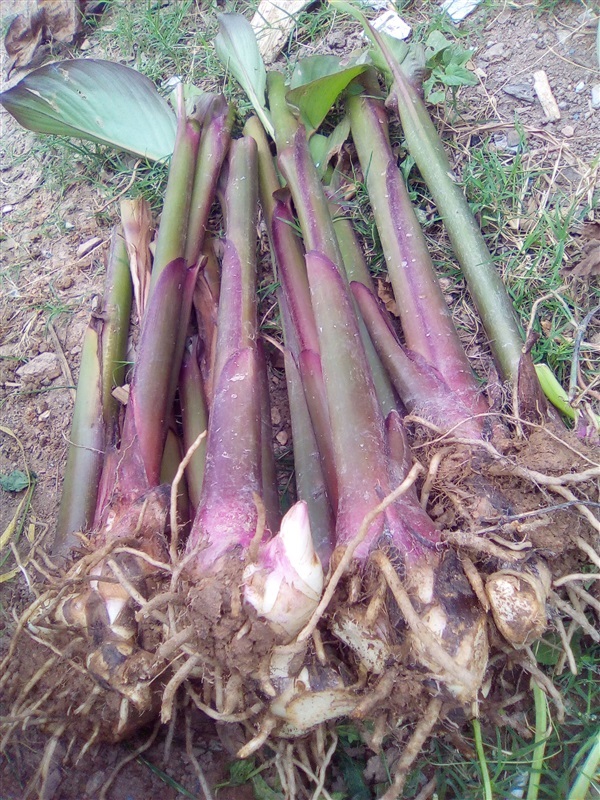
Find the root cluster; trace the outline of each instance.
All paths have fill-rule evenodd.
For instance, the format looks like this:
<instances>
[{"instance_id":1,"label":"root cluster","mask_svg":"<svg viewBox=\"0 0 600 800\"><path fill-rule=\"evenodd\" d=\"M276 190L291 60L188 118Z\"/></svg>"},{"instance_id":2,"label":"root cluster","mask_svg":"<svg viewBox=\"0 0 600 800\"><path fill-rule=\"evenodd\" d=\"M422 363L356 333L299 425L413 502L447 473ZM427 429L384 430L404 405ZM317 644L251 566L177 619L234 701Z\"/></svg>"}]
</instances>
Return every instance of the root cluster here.
<instances>
[{"instance_id":1,"label":"root cluster","mask_svg":"<svg viewBox=\"0 0 600 800\"><path fill-rule=\"evenodd\" d=\"M438 720L459 709L468 716L486 713L481 691L491 662L496 672L503 663L519 664L534 677L562 713L562 701L551 681L538 670L529 646L551 625L557 631L564 650L560 665L576 670L570 643L577 628L598 643L599 601L582 583L600 577L597 516L599 467L593 462L594 452L539 430L525 442L501 452L487 442L429 438L418 451L429 470L416 463L404 483L367 516L352 543L334 553L321 601L305 627L292 639L281 636L245 602L240 588L247 559L232 559L225 570L191 584L188 556L183 557L155 531L153 549L139 539L149 507L141 503L133 529L98 550L86 552L65 571L46 565L44 585L34 583L37 598L18 618L9 649L0 668L0 687L9 704L2 722L2 749L22 727L36 726L51 734L49 748L67 734L77 743L76 759L100 741L117 742L154 718L173 725L178 708L197 708L219 723L236 725L246 733L239 757L247 757L269 742L282 786L294 798L299 780L326 796L325 775L337 742L331 722L345 716L374 722L365 738L375 751L400 721L416 723L399 760L387 800L399 796L410 767ZM361 573L353 566L352 555L375 517L419 480L422 500L438 519L461 524L445 531L434 601L424 602L392 550L382 543ZM98 611L98 598L108 586L122 605L109 620ZM487 496L465 500L466 486L479 479L488 487ZM500 496L505 504L502 511L489 512ZM542 470L552 457L553 475ZM151 525L161 521L151 512ZM487 516L474 516L483 507Z\"/></svg>"}]
</instances>

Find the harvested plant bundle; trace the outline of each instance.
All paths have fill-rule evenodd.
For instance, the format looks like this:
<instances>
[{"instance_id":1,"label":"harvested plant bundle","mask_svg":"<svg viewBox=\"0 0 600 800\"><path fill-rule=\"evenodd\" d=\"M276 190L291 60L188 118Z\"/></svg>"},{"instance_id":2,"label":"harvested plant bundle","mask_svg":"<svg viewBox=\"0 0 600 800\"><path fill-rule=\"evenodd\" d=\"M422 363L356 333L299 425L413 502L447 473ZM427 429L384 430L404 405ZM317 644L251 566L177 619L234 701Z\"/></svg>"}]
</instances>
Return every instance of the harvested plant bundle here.
<instances>
[{"instance_id":1,"label":"harvested plant bundle","mask_svg":"<svg viewBox=\"0 0 600 800\"><path fill-rule=\"evenodd\" d=\"M229 141L234 116L221 96L179 93L177 130L151 276L132 270L141 330L125 411L116 405L111 390L122 382L132 284L123 277L128 250L133 267L144 261L133 212L124 215L125 242L114 233L103 314L92 321L86 339L54 556L58 565L18 623L0 680L11 705L4 745L20 724L38 724L58 737L68 729L86 751L95 741L121 739L154 717L175 726L178 703L193 705L218 722L242 725L247 739L239 756L320 731L343 715L374 722L368 742L376 751L401 717L416 724L386 799L400 795L410 763L439 719L455 711L478 715L491 651L495 664L514 658L541 680L528 647L546 629L548 602L565 613L565 603L551 591L552 575L532 542L492 541L478 533L488 520L547 506L550 491L577 507L583 523L566 545L597 559L590 537L600 526L580 499L592 495L600 469L584 445L575 446L548 413L508 297L459 187L439 175L450 168L423 104L379 35L372 33L394 78L393 93L409 147L438 204L518 413L517 420L487 401L460 342L389 141L387 116L372 66L308 60L298 66L290 88L276 71L267 77L242 18L224 14L217 48L249 95L260 117L247 120L243 137ZM266 354L257 319L257 211L259 198L275 265L294 450L298 500L282 518L276 485ZM382 309L344 205L344 191L351 183L340 149L351 130L400 314L401 332ZM558 453L570 452L571 468L549 476L528 465L528 452L550 441ZM220 268L206 230L214 195L218 195L225 229ZM342 91L347 115L327 138L316 131ZM235 36L243 36L251 55L236 53ZM591 623L574 617L597 642L600 638ZM33 90L24 105L44 102ZM152 153L164 152L164 142L152 142ZM434 492L442 513L428 502Z\"/></svg>"}]
</instances>

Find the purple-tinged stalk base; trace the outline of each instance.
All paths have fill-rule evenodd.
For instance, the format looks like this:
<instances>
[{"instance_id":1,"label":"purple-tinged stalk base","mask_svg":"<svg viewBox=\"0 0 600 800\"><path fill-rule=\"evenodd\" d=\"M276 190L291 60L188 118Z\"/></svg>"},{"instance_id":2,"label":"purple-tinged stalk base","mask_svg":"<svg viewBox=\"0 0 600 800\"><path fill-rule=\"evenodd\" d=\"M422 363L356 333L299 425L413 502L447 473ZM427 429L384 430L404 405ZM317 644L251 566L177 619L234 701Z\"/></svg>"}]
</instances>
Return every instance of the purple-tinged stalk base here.
<instances>
[{"instance_id":1,"label":"purple-tinged stalk base","mask_svg":"<svg viewBox=\"0 0 600 800\"><path fill-rule=\"evenodd\" d=\"M404 350L396 338L374 295L360 283L352 283L351 288L359 306L368 331L402 401L410 413L420 416L437 426L444 432L451 432L469 438L478 439L483 437L484 427L482 422L473 418L472 410L463 403L462 397L449 387L439 373L419 354Z\"/></svg>"},{"instance_id":2,"label":"purple-tinged stalk base","mask_svg":"<svg viewBox=\"0 0 600 800\"><path fill-rule=\"evenodd\" d=\"M210 418L204 479L199 508L187 544L187 553L198 550L189 571L198 578L217 572L219 563L223 557L237 557L243 561L257 529L258 519L257 501L262 495L261 440L261 408L259 368L257 354L253 348L245 348L233 354L223 367L217 384Z\"/></svg>"}]
</instances>

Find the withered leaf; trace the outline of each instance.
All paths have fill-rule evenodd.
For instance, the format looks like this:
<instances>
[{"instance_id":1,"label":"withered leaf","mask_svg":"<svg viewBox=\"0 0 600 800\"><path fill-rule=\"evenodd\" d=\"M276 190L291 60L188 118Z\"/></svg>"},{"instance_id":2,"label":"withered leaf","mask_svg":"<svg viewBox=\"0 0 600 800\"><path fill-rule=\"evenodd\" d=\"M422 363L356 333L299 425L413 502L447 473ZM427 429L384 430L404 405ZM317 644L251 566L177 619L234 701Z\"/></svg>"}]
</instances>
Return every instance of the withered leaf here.
<instances>
[{"instance_id":1,"label":"withered leaf","mask_svg":"<svg viewBox=\"0 0 600 800\"><path fill-rule=\"evenodd\" d=\"M83 28L83 15L87 0L28 0L25 11L14 18L8 28L4 43L10 59L7 72L32 65L35 61L37 52L42 44L52 41L68 44L74 41Z\"/></svg>"},{"instance_id":2,"label":"withered leaf","mask_svg":"<svg viewBox=\"0 0 600 800\"><path fill-rule=\"evenodd\" d=\"M561 274L565 277L573 277L587 279L600 275L600 222L595 221L586 223L582 227L580 232L581 252L580 257L576 257L568 264L564 265L561 269Z\"/></svg>"},{"instance_id":3,"label":"withered leaf","mask_svg":"<svg viewBox=\"0 0 600 800\"><path fill-rule=\"evenodd\" d=\"M377 282L377 294L379 298L384 304L388 312L397 317L399 317L399 312L390 284L384 280L378 279Z\"/></svg>"}]
</instances>

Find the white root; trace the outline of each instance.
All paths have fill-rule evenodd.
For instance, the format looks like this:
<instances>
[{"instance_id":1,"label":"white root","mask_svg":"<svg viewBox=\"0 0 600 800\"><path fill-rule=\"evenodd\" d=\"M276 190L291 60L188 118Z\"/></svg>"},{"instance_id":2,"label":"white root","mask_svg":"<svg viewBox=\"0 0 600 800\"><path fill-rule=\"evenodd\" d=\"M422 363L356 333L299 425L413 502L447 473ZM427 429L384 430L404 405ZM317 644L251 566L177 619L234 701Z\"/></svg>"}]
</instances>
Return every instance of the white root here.
<instances>
[{"instance_id":1,"label":"white root","mask_svg":"<svg viewBox=\"0 0 600 800\"><path fill-rule=\"evenodd\" d=\"M570 604L563 600L554 592L552 592L550 598L553 605L568 616L575 620L578 624L596 643L600 643L600 634L593 625L591 625L583 613L573 608Z\"/></svg>"},{"instance_id":2,"label":"white root","mask_svg":"<svg viewBox=\"0 0 600 800\"><path fill-rule=\"evenodd\" d=\"M192 745L193 743L192 737L191 718L190 709L186 707L185 720L186 742L186 753L193 766L201 788L204 795L205 800L213 800L213 796L201 766L194 754Z\"/></svg>"},{"instance_id":3,"label":"white root","mask_svg":"<svg viewBox=\"0 0 600 800\"><path fill-rule=\"evenodd\" d=\"M410 768L421 751L439 717L443 702L437 698L432 698L424 714L420 719L404 749L402 754L396 765L394 778L392 784L380 800L397 800L402 793Z\"/></svg>"},{"instance_id":4,"label":"white root","mask_svg":"<svg viewBox=\"0 0 600 800\"><path fill-rule=\"evenodd\" d=\"M267 740L272 732L280 722L277 718L270 714L267 714L260 724L259 730L255 737L252 739L237 752L237 757L241 759L247 758L261 748Z\"/></svg>"},{"instance_id":5,"label":"white root","mask_svg":"<svg viewBox=\"0 0 600 800\"><path fill-rule=\"evenodd\" d=\"M161 726L160 721L158 721L155 726L150 736L146 742L122 759L116 766L107 780L101 788L98 798L98 800L107 800L107 793L120 771L128 764L150 748L157 736Z\"/></svg>"},{"instance_id":6,"label":"white root","mask_svg":"<svg viewBox=\"0 0 600 800\"><path fill-rule=\"evenodd\" d=\"M169 681L166 686L163 693L161 709L161 719L162 723L166 723L170 720L177 690L187 679L196 666L202 661L202 657L199 653L190 657L175 673Z\"/></svg>"},{"instance_id":7,"label":"white root","mask_svg":"<svg viewBox=\"0 0 600 800\"><path fill-rule=\"evenodd\" d=\"M170 504L170 528L171 532L170 549L170 557L173 565L177 564L179 560L178 548L179 538L179 528L177 520L177 496L179 485L183 477L185 470L194 454L207 435L206 429L200 434L191 445L179 465L171 485Z\"/></svg>"}]
</instances>

